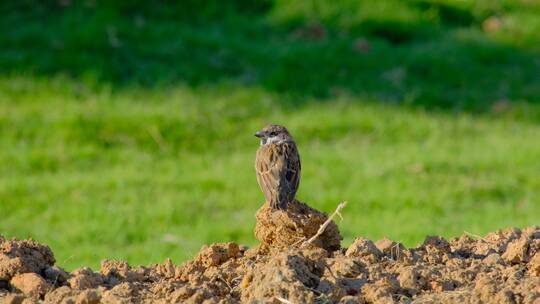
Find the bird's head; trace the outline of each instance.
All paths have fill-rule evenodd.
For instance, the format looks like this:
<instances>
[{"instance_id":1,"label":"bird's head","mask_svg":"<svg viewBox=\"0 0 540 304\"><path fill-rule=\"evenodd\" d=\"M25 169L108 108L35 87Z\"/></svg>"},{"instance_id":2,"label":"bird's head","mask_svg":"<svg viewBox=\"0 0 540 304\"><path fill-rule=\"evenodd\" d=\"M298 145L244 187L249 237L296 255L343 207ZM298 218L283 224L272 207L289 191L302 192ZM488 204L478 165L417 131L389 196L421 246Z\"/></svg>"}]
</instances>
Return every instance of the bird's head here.
<instances>
[{"instance_id":1,"label":"bird's head","mask_svg":"<svg viewBox=\"0 0 540 304\"><path fill-rule=\"evenodd\" d=\"M279 144L284 142L293 141L292 137L286 128L280 125L270 124L265 127L261 130L255 133L256 137L260 138L260 142L261 146L268 144Z\"/></svg>"}]
</instances>

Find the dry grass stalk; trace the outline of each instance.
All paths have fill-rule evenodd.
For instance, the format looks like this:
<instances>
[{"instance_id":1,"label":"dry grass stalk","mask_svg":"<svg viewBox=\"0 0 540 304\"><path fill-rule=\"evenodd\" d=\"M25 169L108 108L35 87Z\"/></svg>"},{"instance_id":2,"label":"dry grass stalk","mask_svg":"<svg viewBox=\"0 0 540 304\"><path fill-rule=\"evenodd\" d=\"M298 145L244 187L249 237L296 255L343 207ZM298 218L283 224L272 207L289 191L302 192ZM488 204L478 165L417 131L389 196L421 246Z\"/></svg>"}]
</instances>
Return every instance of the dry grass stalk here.
<instances>
[{"instance_id":1,"label":"dry grass stalk","mask_svg":"<svg viewBox=\"0 0 540 304\"><path fill-rule=\"evenodd\" d=\"M327 220L320 226L316 234L302 244L301 247L307 246L308 245L312 243L324 232L326 228L330 223L336 215L343 219L340 212L346 205L348 203L345 201L341 203L337 206L337 207L333 214L329 216Z\"/></svg>"},{"instance_id":2,"label":"dry grass stalk","mask_svg":"<svg viewBox=\"0 0 540 304\"><path fill-rule=\"evenodd\" d=\"M279 297L275 297L276 299L282 303L288 304L292 304L294 303L286 299Z\"/></svg>"}]
</instances>

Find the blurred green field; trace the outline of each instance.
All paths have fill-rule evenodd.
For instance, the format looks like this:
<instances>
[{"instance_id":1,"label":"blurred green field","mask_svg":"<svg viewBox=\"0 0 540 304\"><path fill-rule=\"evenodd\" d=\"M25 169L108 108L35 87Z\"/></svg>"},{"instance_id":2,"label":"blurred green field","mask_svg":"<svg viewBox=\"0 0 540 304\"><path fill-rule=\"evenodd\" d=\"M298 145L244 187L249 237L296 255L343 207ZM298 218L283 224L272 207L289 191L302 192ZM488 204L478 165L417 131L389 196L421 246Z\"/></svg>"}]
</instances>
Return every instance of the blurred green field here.
<instances>
[{"instance_id":1,"label":"blurred green field","mask_svg":"<svg viewBox=\"0 0 540 304\"><path fill-rule=\"evenodd\" d=\"M60 265L70 269L84 265L95 267L105 258L125 259L134 264L158 263L170 256L176 263L192 257L204 243L229 240L254 246L254 213L264 200L257 186L253 164L258 142L253 133L270 121L286 125L298 141L303 168L298 199L329 213L342 199L349 202L340 225L347 244L358 235L376 239L386 236L411 246L434 234L450 237L466 232L481 235L498 227L540 225L540 1L411 0L357 1L226 1L184 1L176 5L135 1L106 4L99 1L62 1L52 4L37 4L32 1L7 1L0 3L0 234L10 237L32 237L51 246Z\"/></svg>"}]
</instances>

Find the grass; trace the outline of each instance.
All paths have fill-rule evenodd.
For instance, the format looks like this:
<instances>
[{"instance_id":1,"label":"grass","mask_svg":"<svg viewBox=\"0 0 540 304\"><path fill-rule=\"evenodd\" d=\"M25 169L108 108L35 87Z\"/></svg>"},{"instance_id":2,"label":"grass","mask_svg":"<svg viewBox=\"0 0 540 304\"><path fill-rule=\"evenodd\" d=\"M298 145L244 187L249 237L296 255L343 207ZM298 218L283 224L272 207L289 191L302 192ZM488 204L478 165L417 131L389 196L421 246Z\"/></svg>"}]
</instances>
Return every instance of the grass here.
<instances>
[{"instance_id":1,"label":"grass","mask_svg":"<svg viewBox=\"0 0 540 304\"><path fill-rule=\"evenodd\" d=\"M540 223L540 163L540 90L539 7L534 1L385 1L229 2L224 8L212 0L201 7L196 0L173 6L120 3L113 6L89 1L61 6L21 2L1 4L0 73L0 233L7 236L32 237L51 246L60 265L70 269L84 265L96 267L103 258L121 258L137 265L159 262L170 256L176 263L192 257L204 243L228 240L253 245L254 214L263 199L256 183L253 162L258 143L251 134L269 121L285 124L297 139L303 162L302 180L298 198L321 210L332 212L341 200L349 201L340 225L347 245L356 236L389 237L413 246L429 233L452 237L467 231L476 235L507 226L526 226ZM486 30L485 20L495 15L502 24L497 30Z\"/></svg>"}]
</instances>

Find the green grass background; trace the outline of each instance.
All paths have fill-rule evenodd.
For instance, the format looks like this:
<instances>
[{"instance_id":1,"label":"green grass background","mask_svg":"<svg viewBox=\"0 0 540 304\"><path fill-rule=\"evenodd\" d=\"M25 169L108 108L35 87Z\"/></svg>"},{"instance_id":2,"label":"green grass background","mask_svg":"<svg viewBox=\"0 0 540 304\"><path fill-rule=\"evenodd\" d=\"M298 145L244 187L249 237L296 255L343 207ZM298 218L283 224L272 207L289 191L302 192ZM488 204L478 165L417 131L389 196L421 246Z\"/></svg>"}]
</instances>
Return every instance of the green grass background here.
<instances>
[{"instance_id":1,"label":"green grass background","mask_svg":"<svg viewBox=\"0 0 540 304\"><path fill-rule=\"evenodd\" d=\"M253 133L270 121L286 125L298 141L303 167L299 199L322 211L331 212L342 199L349 202L340 225L347 246L357 235L376 239L386 236L412 246L435 233L449 238L464 233L482 234L502 227L540 224L540 1L522 0L475 1L471 0L291 1L182 1L178 4L137 1L62 1L57 2L3 1L0 8L0 235L22 238L32 237L51 246L60 265L70 269L86 265L96 267L103 258L120 258L135 264L157 263L170 256L177 263L192 257L205 242L233 241L254 246L254 214L264 200L256 182L253 164L258 142Z\"/></svg>"}]
</instances>

